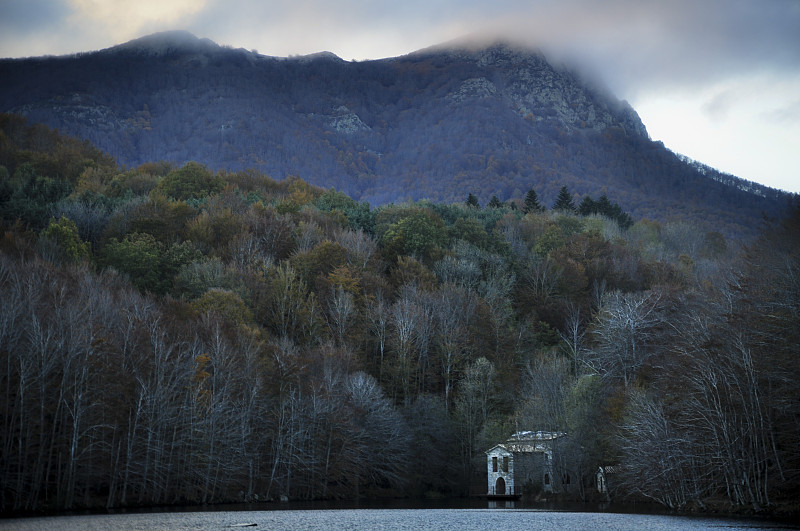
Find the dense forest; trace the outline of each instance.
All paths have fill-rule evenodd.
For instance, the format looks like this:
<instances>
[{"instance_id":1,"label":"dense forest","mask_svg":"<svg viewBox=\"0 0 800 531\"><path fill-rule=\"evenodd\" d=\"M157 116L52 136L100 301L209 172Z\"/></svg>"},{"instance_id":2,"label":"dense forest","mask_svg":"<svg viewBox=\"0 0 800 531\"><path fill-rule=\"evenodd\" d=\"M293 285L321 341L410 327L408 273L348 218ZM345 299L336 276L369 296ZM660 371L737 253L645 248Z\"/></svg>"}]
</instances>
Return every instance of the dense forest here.
<instances>
[{"instance_id":1,"label":"dense forest","mask_svg":"<svg viewBox=\"0 0 800 531\"><path fill-rule=\"evenodd\" d=\"M462 495L473 485L485 485L485 450L519 429L557 430L569 434L555 467L576 480L564 496L585 500L595 498L594 475L599 466L613 466L612 498L651 500L675 509L786 510L800 493L800 210L762 229L759 237L743 245L684 222L661 223L630 217L610 196L578 197L562 184L556 205L542 201L534 189L512 200L479 204L478 190L454 203L406 202L375 207L295 178L275 180L258 171L213 171L200 164L149 163L124 169L95 147L7 114L0 119L0 423L0 511L52 509L374 496Z\"/></svg>"},{"instance_id":2,"label":"dense forest","mask_svg":"<svg viewBox=\"0 0 800 531\"><path fill-rule=\"evenodd\" d=\"M277 58L220 46L183 32L152 35L106 50L74 56L0 60L0 112L13 112L93 143L130 169L160 159L180 166L194 160L214 171L255 169L279 180L296 176L313 185L335 189L374 206L425 199L447 203L461 202L469 190L484 204L494 195L503 201L521 197L532 187L549 206L563 185L581 196L600 197L604 192L633 216L664 222L683 220L728 237L755 236L763 214L784 215L790 195L685 160L650 138L632 107L568 68L552 64L540 53L501 42L483 48L444 46L394 58L371 61L346 61L327 53L303 57Z\"/></svg>"}]
</instances>

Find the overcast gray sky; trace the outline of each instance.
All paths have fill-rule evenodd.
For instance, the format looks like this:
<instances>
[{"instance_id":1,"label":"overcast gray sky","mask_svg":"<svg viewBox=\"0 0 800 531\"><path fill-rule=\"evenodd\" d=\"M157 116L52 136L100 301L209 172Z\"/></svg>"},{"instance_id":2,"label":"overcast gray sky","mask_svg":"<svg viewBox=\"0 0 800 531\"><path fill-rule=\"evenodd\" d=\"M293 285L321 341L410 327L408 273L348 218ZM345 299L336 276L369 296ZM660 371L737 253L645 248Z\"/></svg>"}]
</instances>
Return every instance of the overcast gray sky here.
<instances>
[{"instance_id":1,"label":"overcast gray sky","mask_svg":"<svg viewBox=\"0 0 800 531\"><path fill-rule=\"evenodd\" d=\"M55 55L106 48L156 31L183 29L221 44L254 49L265 55L282 56L330 51L345 59L372 59L396 56L469 35L505 36L542 48L550 57L578 62L598 75L619 98L628 100L639 113L651 136L672 149L737 176L793 192L800 192L800 0L408 0L387 2L374 0L0 0L0 57Z\"/></svg>"}]
</instances>

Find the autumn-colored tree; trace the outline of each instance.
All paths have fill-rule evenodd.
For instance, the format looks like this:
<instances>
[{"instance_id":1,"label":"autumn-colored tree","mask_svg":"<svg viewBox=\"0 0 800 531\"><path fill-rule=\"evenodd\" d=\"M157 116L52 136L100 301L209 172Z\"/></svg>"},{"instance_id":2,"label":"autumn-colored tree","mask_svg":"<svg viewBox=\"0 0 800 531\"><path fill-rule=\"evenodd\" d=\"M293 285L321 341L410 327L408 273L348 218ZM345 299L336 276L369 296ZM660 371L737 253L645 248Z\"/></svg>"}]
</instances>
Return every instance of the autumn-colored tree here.
<instances>
[{"instance_id":1,"label":"autumn-colored tree","mask_svg":"<svg viewBox=\"0 0 800 531\"><path fill-rule=\"evenodd\" d=\"M414 258L405 256L400 256L397 261L397 264L391 268L389 275L389 281L396 290L407 284L414 284L424 289L432 289L436 284L436 276L423 264Z\"/></svg>"},{"instance_id":2,"label":"autumn-colored tree","mask_svg":"<svg viewBox=\"0 0 800 531\"><path fill-rule=\"evenodd\" d=\"M208 253L213 252L225 258L229 258L229 244L243 231L244 223L240 216L236 214L228 208L212 213L205 211L187 223L186 234L188 239L205 247Z\"/></svg>"},{"instance_id":3,"label":"autumn-colored tree","mask_svg":"<svg viewBox=\"0 0 800 531\"><path fill-rule=\"evenodd\" d=\"M561 228L554 224L548 226L544 233L536 241L534 248L535 253L543 257L548 255L552 251L559 248L564 245L565 241Z\"/></svg>"},{"instance_id":4,"label":"autumn-colored tree","mask_svg":"<svg viewBox=\"0 0 800 531\"><path fill-rule=\"evenodd\" d=\"M46 228L40 233L39 240L39 244L41 248L46 248L56 256L72 262L89 258L90 252L90 244L80 239L76 225L68 218L63 216L58 220L52 218Z\"/></svg>"},{"instance_id":5,"label":"autumn-colored tree","mask_svg":"<svg viewBox=\"0 0 800 531\"><path fill-rule=\"evenodd\" d=\"M211 171L201 164L194 162L190 162L179 169L171 171L158 183L157 190L169 198L175 200L200 199L219 192L224 188L224 182L221 177L213 175Z\"/></svg>"},{"instance_id":6,"label":"autumn-colored tree","mask_svg":"<svg viewBox=\"0 0 800 531\"><path fill-rule=\"evenodd\" d=\"M211 288L196 300L192 304L193 309L200 314L209 313L213 313L235 325L242 325L249 324L253 320L252 312L237 294L228 290L217 288Z\"/></svg>"},{"instance_id":7,"label":"autumn-colored tree","mask_svg":"<svg viewBox=\"0 0 800 531\"><path fill-rule=\"evenodd\" d=\"M152 235L145 233L133 233L128 235L121 241L113 238L102 248L99 254L98 263L105 267L110 267L120 272L128 275L134 285L141 291L148 291L158 294L163 294L170 290L175 276L183 265L191 262L198 258L198 252L191 243L175 244L168 247L155 239Z\"/></svg>"},{"instance_id":8,"label":"autumn-colored tree","mask_svg":"<svg viewBox=\"0 0 800 531\"><path fill-rule=\"evenodd\" d=\"M345 265L347 262L347 253L345 249L337 243L327 240L325 240L307 251L295 254L289 261L302 280L311 286L317 281L318 277L325 277L338 267Z\"/></svg>"},{"instance_id":9,"label":"autumn-colored tree","mask_svg":"<svg viewBox=\"0 0 800 531\"><path fill-rule=\"evenodd\" d=\"M480 248L486 248L489 240L489 236L485 228L481 222L473 218L458 218L452 226L450 232L450 240L464 240Z\"/></svg>"},{"instance_id":10,"label":"autumn-colored tree","mask_svg":"<svg viewBox=\"0 0 800 531\"><path fill-rule=\"evenodd\" d=\"M441 251L441 247L446 243L446 233L444 225L441 219L432 213L423 210L419 210L401 219L390 227L383 235L381 240L386 250L395 256L402 255L416 256L425 261L434 260Z\"/></svg>"},{"instance_id":11,"label":"autumn-colored tree","mask_svg":"<svg viewBox=\"0 0 800 531\"><path fill-rule=\"evenodd\" d=\"M129 233L137 232L150 234L165 245L185 238L185 226L198 213L184 201L173 201L158 193L151 193L147 199L132 201L122 208L117 210L111 218L104 234L105 238L112 237L120 239Z\"/></svg>"}]
</instances>

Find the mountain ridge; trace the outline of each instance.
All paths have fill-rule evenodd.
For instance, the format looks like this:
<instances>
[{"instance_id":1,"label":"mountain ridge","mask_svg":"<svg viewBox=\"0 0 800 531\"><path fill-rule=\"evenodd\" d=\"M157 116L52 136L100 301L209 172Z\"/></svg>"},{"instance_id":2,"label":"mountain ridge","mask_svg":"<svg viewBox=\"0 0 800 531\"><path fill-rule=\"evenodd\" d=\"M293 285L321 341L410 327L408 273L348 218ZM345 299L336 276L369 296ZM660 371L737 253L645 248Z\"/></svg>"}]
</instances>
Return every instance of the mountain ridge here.
<instances>
[{"instance_id":1,"label":"mountain ridge","mask_svg":"<svg viewBox=\"0 0 800 531\"><path fill-rule=\"evenodd\" d=\"M425 198L438 201L460 201L471 191L483 202L493 195L503 200L520 197L532 187L548 205L563 184L580 196L607 192L637 217L723 220L723 233L745 233L762 211L776 212L787 194L765 192L756 197L711 177L651 140L635 109L567 68L551 65L542 53L502 41L460 48L444 44L392 58L347 62L328 52L279 58L219 45L186 32L167 32L148 36L103 50L71 57L0 61L0 75L11 81L0 88L0 111L16 113L92 142L127 167L161 159L180 164L194 159L216 169L257 169L279 179L293 174L322 187L332 187L374 204ZM693 204L702 196L716 196L714 205Z\"/></svg>"},{"instance_id":2,"label":"mountain ridge","mask_svg":"<svg viewBox=\"0 0 800 531\"><path fill-rule=\"evenodd\" d=\"M101 50L101 52L114 53L121 51L141 51L159 54L164 54L172 52L218 51L221 46L207 38L199 38L190 32L183 30L173 30L150 34Z\"/></svg>"}]
</instances>

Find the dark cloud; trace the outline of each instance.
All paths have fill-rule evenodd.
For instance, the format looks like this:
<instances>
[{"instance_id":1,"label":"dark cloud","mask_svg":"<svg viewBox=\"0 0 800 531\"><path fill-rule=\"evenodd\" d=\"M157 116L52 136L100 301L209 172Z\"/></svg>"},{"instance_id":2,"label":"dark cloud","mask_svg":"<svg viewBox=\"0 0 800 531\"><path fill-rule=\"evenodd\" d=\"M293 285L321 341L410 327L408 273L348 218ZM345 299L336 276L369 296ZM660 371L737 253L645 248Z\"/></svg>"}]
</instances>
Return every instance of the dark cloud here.
<instances>
[{"instance_id":1,"label":"dark cloud","mask_svg":"<svg viewBox=\"0 0 800 531\"><path fill-rule=\"evenodd\" d=\"M0 0L0 57L23 57L45 55L58 55L77 51L66 42L71 36L76 43L81 39L65 34L60 30L73 11L66 0Z\"/></svg>"},{"instance_id":2,"label":"dark cloud","mask_svg":"<svg viewBox=\"0 0 800 531\"><path fill-rule=\"evenodd\" d=\"M62 0L1 0L0 5L0 28L4 31L12 31L18 34L23 35L33 30L38 30L44 27L55 27L61 19L69 14L70 10Z\"/></svg>"},{"instance_id":3,"label":"dark cloud","mask_svg":"<svg viewBox=\"0 0 800 531\"><path fill-rule=\"evenodd\" d=\"M52 33L56 32L62 21L69 16L71 11L62 0L0 0L0 57L29 56L60 53L51 51L41 45L43 41L47 41ZM22 53L16 51L26 49Z\"/></svg>"},{"instance_id":4,"label":"dark cloud","mask_svg":"<svg viewBox=\"0 0 800 531\"><path fill-rule=\"evenodd\" d=\"M517 20L497 20L497 32L502 32L504 23L508 23L508 31L541 46L555 55L603 72L617 90L633 91L701 84L745 71L800 69L800 3L795 0L624 0L595 1L580 0L573 2L542 1L525 8L523 2L505 2L503 6L518 3Z\"/></svg>"}]
</instances>

